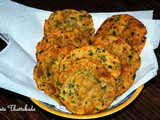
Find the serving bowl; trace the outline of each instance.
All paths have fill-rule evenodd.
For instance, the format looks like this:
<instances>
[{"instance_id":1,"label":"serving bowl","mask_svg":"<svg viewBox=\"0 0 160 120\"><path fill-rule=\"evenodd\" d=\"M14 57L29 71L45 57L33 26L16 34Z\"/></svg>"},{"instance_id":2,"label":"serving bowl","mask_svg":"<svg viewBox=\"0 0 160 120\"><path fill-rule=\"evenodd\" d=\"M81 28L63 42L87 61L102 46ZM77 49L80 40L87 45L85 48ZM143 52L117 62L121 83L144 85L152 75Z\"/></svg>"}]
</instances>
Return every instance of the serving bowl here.
<instances>
[{"instance_id":1,"label":"serving bowl","mask_svg":"<svg viewBox=\"0 0 160 120\"><path fill-rule=\"evenodd\" d=\"M48 112L52 114L54 114L62 117L74 119L90 119L102 117L110 115L115 113L121 110L127 106L132 102L135 100L142 90L144 86L145 85L141 85L141 86L127 96L120 105L117 106L108 110L105 110L95 114L89 115L78 115L66 113L59 110L52 105L50 105L46 103L36 100L32 98L31 99L36 105Z\"/></svg>"}]
</instances>

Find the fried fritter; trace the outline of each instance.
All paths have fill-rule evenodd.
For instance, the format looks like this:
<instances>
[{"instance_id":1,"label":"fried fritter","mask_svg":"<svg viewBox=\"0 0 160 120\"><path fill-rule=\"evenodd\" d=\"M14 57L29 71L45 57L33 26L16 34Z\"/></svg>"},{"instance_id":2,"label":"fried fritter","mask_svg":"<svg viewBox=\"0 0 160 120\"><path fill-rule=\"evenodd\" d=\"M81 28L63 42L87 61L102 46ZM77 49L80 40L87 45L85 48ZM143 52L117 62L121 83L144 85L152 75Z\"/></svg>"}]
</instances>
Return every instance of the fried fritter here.
<instances>
[{"instance_id":1,"label":"fried fritter","mask_svg":"<svg viewBox=\"0 0 160 120\"><path fill-rule=\"evenodd\" d=\"M49 19L45 21L44 29L44 33L45 35L49 35L54 29L60 29L68 31L72 31L78 34L83 36L88 42L92 41L92 40L94 36L95 29L94 28L92 17L89 13L83 10L78 11L73 9L64 9L66 10L61 10L55 11L50 15Z\"/></svg>"},{"instance_id":2,"label":"fried fritter","mask_svg":"<svg viewBox=\"0 0 160 120\"><path fill-rule=\"evenodd\" d=\"M146 28L143 24L143 23L136 19L132 18L128 23L128 24L125 30L123 30L120 36L120 38L123 38L126 42L130 44L137 53L140 54L146 42L146 38L145 36L147 32Z\"/></svg>"},{"instance_id":3,"label":"fried fritter","mask_svg":"<svg viewBox=\"0 0 160 120\"><path fill-rule=\"evenodd\" d=\"M124 39L128 44L130 44L133 49L139 54L140 54L145 44L146 38L145 36L147 32L146 27L143 25L144 24L132 16L127 14L118 14L120 15L115 15L111 17L106 19L101 26L97 31L94 38L96 39L98 37L102 35L107 35L116 37Z\"/></svg>"},{"instance_id":4,"label":"fried fritter","mask_svg":"<svg viewBox=\"0 0 160 120\"><path fill-rule=\"evenodd\" d=\"M40 58L42 58L38 60L40 61L37 61L36 67L34 69L34 78L37 83L38 88L42 90L46 89L45 88L45 84L49 83L48 82L48 77L52 76L51 75L51 72L50 74L49 69L56 60L57 60L58 56L58 45L54 44L56 45L54 45L42 53Z\"/></svg>"},{"instance_id":5,"label":"fried fritter","mask_svg":"<svg viewBox=\"0 0 160 120\"><path fill-rule=\"evenodd\" d=\"M78 35L74 32L63 30L56 30L52 32L49 36L45 36L41 42L40 41L36 47L36 51L37 51L36 55L38 60L41 58L39 58L40 54L41 54L47 49L54 44L58 44L59 49L60 48L67 45L72 45L76 47L81 47L89 44L83 37Z\"/></svg>"},{"instance_id":6,"label":"fried fritter","mask_svg":"<svg viewBox=\"0 0 160 120\"><path fill-rule=\"evenodd\" d=\"M116 37L120 35L121 34L123 30L125 30L127 26L130 19L134 17L133 16L126 14L120 14L118 15L114 15L106 19L102 24L98 30L97 30L95 35L94 38L98 37L100 34L100 36L103 35L111 35Z\"/></svg>"},{"instance_id":7,"label":"fried fritter","mask_svg":"<svg viewBox=\"0 0 160 120\"><path fill-rule=\"evenodd\" d=\"M67 67L60 75L59 79L60 91L60 98L61 102L65 105L67 109L71 111L72 113L81 115L84 114L93 114L98 112L107 108L115 98L116 88L115 80L107 70L104 66L104 65L94 60L88 59L81 59L76 61L72 64Z\"/></svg>"},{"instance_id":8,"label":"fried fritter","mask_svg":"<svg viewBox=\"0 0 160 120\"><path fill-rule=\"evenodd\" d=\"M117 90L116 96L118 96L125 92L131 86L134 81L135 72L139 69L140 65L140 57L138 55L131 47L126 41L120 38L114 37L115 36L103 35L105 36L100 36L95 38L94 41L95 41L94 44L102 45L104 48L113 54L118 56L120 58L122 66L121 69L122 71L120 76L117 81L116 79L117 86L118 92Z\"/></svg>"},{"instance_id":9,"label":"fried fritter","mask_svg":"<svg viewBox=\"0 0 160 120\"><path fill-rule=\"evenodd\" d=\"M82 58L91 58L96 60L102 63L107 69L111 74L113 76L117 79L120 76L121 72L121 63L120 59L116 56L112 54L106 50L101 46L97 45L93 45L91 46L86 46L79 48L76 49L72 51L65 57L64 58L61 63L60 66L60 72L61 72L69 65L73 63L73 62Z\"/></svg>"},{"instance_id":10,"label":"fried fritter","mask_svg":"<svg viewBox=\"0 0 160 120\"><path fill-rule=\"evenodd\" d=\"M59 75L59 65L61 61L64 57L66 55L72 50L76 48L76 47L72 45L68 45L61 48L58 48L58 45L54 44L54 45L49 47L49 49L48 49L42 53L38 62L37 61L37 65L34 70L34 79L36 80L38 88L42 90L48 95L55 99L57 102L61 104L56 86L57 79Z\"/></svg>"}]
</instances>

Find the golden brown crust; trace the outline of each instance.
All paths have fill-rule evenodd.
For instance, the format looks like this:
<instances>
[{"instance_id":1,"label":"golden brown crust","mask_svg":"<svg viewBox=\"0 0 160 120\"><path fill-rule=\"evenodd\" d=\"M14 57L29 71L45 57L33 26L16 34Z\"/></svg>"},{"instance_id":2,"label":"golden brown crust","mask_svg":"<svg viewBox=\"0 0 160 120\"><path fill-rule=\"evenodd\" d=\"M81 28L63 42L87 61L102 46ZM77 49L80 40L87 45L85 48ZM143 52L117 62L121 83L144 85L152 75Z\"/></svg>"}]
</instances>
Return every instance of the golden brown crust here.
<instances>
[{"instance_id":1,"label":"golden brown crust","mask_svg":"<svg viewBox=\"0 0 160 120\"><path fill-rule=\"evenodd\" d=\"M50 71L51 66L55 65L56 62L58 58L58 45L54 44L51 48L51 46L41 54L40 53L39 60L38 59L37 64L35 68L34 69L34 78L37 84L38 88L44 91L45 93L46 94L52 97L53 97L56 90L55 85L55 77L57 77L57 73L54 71ZM55 99L57 102L61 102L56 99L56 98Z\"/></svg>"},{"instance_id":2,"label":"golden brown crust","mask_svg":"<svg viewBox=\"0 0 160 120\"><path fill-rule=\"evenodd\" d=\"M36 80L38 87L38 88L42 89L42 87L44 91L45 88L45 83L47 83L49 77L51 77L51 74L48 69L52 66L53 63L57 60L58 56L58 50L56 46L57 46L55 43L54 47L51 47L42 53L39 60L38 62L37 60L37 64L35 68L34 69L34 79Z\"/></svg>"},{"instance_id":3,"label":"golden brown crust","mask_svg":"<svg viewBox=\"0 0 160 120\"><path fill-rule=\"evenodd\" d=\"M93 44L98 45L100 45L104 47L104 49L108 50L111 53L115 55L120 58L122 66L128 65L132 67L131 68L132 70L130 72L134 73L139 69L140 65L140 58L139 56L126 41L120 38L118 38L113 36L103 35L105 36L100 36L93 40L96 42Z\"/></svg>"},{"instance_id":4,"label":"golden brown crust","mask_svg":"<svg viewBox=\"0 0 160 120\"><path fill-rule=\"evenodd\" d=\"M108 18L104 21L100 27L96 32L95 36L94 36L95 38L99 36L100 35L104 35L104 34L106 35L119 36L122 32L127 26L130 19L134 17L133 16L126 14L120 14L118 15L114 15Z\"/></svg>"},{"instance_id":5,"label":"golden brown crust","mask_svg":"<svg viewBox=\"0 0 160 120\"><path fill-rule=\"evenodd\" d=\"M134 81L135 73L140 67L140 59L139 55L144 47L146 39L145 35L147 31L144 25L138 20L132 16L127 14L123 14L115 15L105 20L94 36L93 20L89 13L85 11L78 11L70 9L54 11L50 16L45 22L44 28L44 32L45 36L43 37L42 41L38 43L36 47L37 53L36 52L37 62L36 66L34 69L34 78L37 84L38 89L43 90L46 94L50 96L54 99L60 104L66 105L66 108L74 114L93 114L101 111L107 108L112 102L116 97L122 94L127 90L128 90ZM89 45L91 41L94 45Z\"/></svg>"},{"instance_id":6,"label":"golden brown crust","mask_svg":"<svg viewBox=\"0 0 160 120\"><path fill-rule=\"evenodd\" d=\"M94 45L90 46L86 46L79 48L76 49L70 52L62 61L60 67L60 72L62 72L64 68L71 64L75 61L80 59L83 58L91 58L96 60L102 63L107 69L111 74L112 75L117 79L120 76L121 72L121 63L120 59L106 50L101 46L97 45Z\"/></svg>"},{"instance_id":7,"label":"golden brown crust","mask_svg":"<svg viewBox=\"0 0 160 120\"><path fill-rule=\"evenodd\" d=\"M72 45L76 47L81 47L85 45L86 45L90 44L81 36L80 36L74 32L70 31L62 30L56 30L54 31L48 36L43 37L43 40L37 44L39 45L36 46L37 55L36 53L38 61L39 59L39 55L41 54L47 49L51 46L55 44L59 45L58 46L58 48L60 48L67 45Z\"/></svg>"},{"instance_id":8,"label":"golden brown crust","mask_svg":"<svg viewBox=\"0 0 160 120\"><path fill-rule=\"evenodd\" d=\"M61 61L65 56L67 54L72 50L76 48L72 45L68 45L61 48L56 47L59 46L55 44L51 46L41 54L40 53L39 59L35 68L34 69L34 78L37 84L37 87L42 90L48 95L55 99L57 102L61 104L61 101L60 103L59 98L56 86L57 79L59 75L59 65Z\"/></svg>"},{"instance_id":9,"label":"golden brown crust","mask_svg":"<svg viewBox=\"0 0 160 120\"><path fill-rule=\"evenodd\" d=\"M116 82L117 88L118 89L116 95L117 96L121 95L122 94L126 91L127 91L129 87L133 84L134 80L135 72L139 69L140 65L140 58L137 53L133 50L132 49L130 45L124 40L120 38L118 38L113 36L105 35L104 36L100 36L94 39L94 44L102 45L103 47L113 54L118 56L120 58L122 66L121 69L122 70L121 74Z\"/></svg>"},{"instance_id":10,"label":"golden brown crust","mask_svg":"<svg viewBox=\"0 0 160 120\"><path fill-rule=\"evenodd\" d=\"M134 81L134 75L129 75L125 72L123 72L121 76L116 80L116 85L117 89L116 96L117 97L121 95L125 92L130 88Z\"/></svg>"},{"instance_id":11,"label":"golden brown crust","mask_svg":"<svg viewBox=\"0 0 160 120\"><path fill-rule=\"evenodd\" d=\"M54 11L50 16L49 19L45 21L44 29L44 33L45 35L49 35L54 29L60 29L68 31L73 31L78 34L83 36L87 41L91 41L93 39L95 28L94 30L92 16L87 12L83 10L79 11L71 9L65 9L63 10Z\"/></svg>"},{"instance_id":12,"label":"golden brown crust","mask_svg":"<svg viewBox=\"0 0 160 120\"><path fill-rule=\"evenodd\" d=\"M60 90L60 98L62 102L72 113L81 115L84 114L93 114L98 112L107 108L115 98L116 88L115 80L103 65L97 61L89 59L81 59L77 61L76 61L71 65L68 66L60 75L59 81L61 85Z\"/></svg>"},{"instance_id":13,"label":"golden brown crust","mask_svg":"<svg viewBox=\"0 0 160 120\"><path fill-rule=\"evenodd\" d=\"M144 46L146 41L146 37L145 36L147 32L146 28L143 24L143 23L136 19L133 19L132 17L128 23L128 24L125 30L123 30L120 36L122 38L125 40L126 40L126 42L130 44L137 53L140 54Z\"/></svg>"},{"instance_id":14,"label":"golden brown crust","mask_svg":"<svg viewBox=\"0 0 160 120\"><path fill-rule=\"evenodd\" d=\"M140 54L145 44L146 39L145 36L147 32L146 27L143 25L144 24L132 16L127 14L118 14L120 15L115 15L111 17L106 19L99 29L98 29L94 38L95 39L100 36L103 35L107 35L116 37L124 39L127 43L129 43L134 50L139 54ZM94 40L93 41L94 43Z\"/></svg>"},{"instance_id":15,"label":"golden brown crust","mask_svg":"<svg viewBox=\"0 0 160 120\"><path fill-rule=\"evenodd\" d=\"M105 21L97 31L95 36L93 40L94 44L99 44L101 45L110 52L115 55L117 55L120 59L122 63L122 71L121 75L116 82L118 91L117 92L116 96L118 96L122 94L131 86L134 81L135 76L135 72L139 69L140 65L140 59L139 55L141 52L145 44L146 38L145 39L145 35L147 32L146 27L138 20L132 16L127 14L118 14L120 15L115 15L105 20Z\"/></svg>"}]
</instances>

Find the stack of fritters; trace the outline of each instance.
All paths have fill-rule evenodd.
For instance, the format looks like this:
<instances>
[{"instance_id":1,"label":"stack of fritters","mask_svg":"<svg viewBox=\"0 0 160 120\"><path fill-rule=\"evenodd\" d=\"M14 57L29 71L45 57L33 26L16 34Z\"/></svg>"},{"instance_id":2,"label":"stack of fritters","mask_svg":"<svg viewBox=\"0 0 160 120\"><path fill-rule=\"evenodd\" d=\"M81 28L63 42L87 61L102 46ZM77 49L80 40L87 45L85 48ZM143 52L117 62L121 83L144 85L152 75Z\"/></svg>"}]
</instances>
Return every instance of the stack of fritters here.
<instances>
[{"instance_id":1,"label":"stack of fritters","mask_svg":"<svg viewBox=\"0 0 160 120\"><path fill-rule=\"evenodd\" d=\"M90 14L83 10L79 11L70 9L66 9L64 10L59 10L52 13L49 18L45 21L44 30L44 36L42 40L37 44L36 48L37 52L36 51L37 63L34 69L34 78L37 83L38 88L53 98L62 105L65 105L68 110L75 114L93 114L101 111L107 108L114 100L118 96L122 94L131 86L134 81L135 73L138 69L140 65L140 59L139 55L145 43L146 38L144 37L146 33L146 29L143 24L132 16L128 15L116 15L109 18L105 21L94 35L95 30L93 26L93 22L92 18Z\"/></svg>"},{"instance_id":2,"label":"stack of fritters","mask_svg":"<svg viewBox=\"0 0 160 120\"><path fill-rule=\"evenodd\" d=\"M103 45L103 47L113 54L119 57L122 63L122 71L120 77L116 80L117 90L116 96L118 96L122 94L127 90L128 90L131 85L133 84L135 76L136 70L138 70L140 66L140 58L139 56L145 44L146 40L145 34L147 33L146 27L138 20L132 16L127 14L118 14L120 15L115 15L105 20L103 24L101 26L97 31L95 35L93 40L93 44Z\"/></svg>"},{"instance_id":3,"label":"stack of fritters","mask_svg":"<svg viewBox=\"0 0 160 120\"><path fill-rule=\"evenodd\" d=\"M95 39L100 36L105 35L109 35L124 39L132 48L138 55L140 54L144 46L146 41L146 37L145 36L147 32L146 27L143 25L144 24L132 16L127 14L118 14L120 15L115 15L105 20L104 22L98 30L95 35L94 38Z\"/></svg>"}]
</instances>

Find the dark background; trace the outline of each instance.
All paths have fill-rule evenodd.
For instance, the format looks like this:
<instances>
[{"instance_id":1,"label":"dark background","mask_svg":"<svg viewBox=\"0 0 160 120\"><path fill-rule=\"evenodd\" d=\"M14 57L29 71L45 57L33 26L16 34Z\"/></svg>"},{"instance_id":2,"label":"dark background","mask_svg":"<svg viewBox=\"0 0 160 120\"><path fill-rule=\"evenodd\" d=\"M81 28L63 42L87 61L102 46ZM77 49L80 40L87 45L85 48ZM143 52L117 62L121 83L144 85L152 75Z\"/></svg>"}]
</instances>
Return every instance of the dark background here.
<instances>
[{"instance_id":1,"label":"dark background","mask_svg":"<svg viewBox=\"0 0 160 120\"><path fill-rule=\"evenodd\" d=\"M22 0L13 0L15 1L28 6L38 8L40 9L53 11L56 10L69 8L79 10L83 9L89 12L110 12L127 11L148 10L154 10L154 14L153 18L156 19L160 19L160 4L159 0ZM145 84L145 86L141 93L130 105L118 112L112 115L104 117L98 119L117 120L159 120L160 118L160 72L158 69L158 75L152 79L152 80ZM0 89L0 107L6 106L12 104L16 104L17 106L22 107L26 104L29 106L33 105L36 110L35 112L19 112L13 111L15 112L8 111L4 112L0 111L0 119L3 120L57 120L64 119L64 118L51 114L45 111L39 107L37 106L28 98L17 94L3 89ZM158 61L159 64L160 62L160 47L155 50L155 51ZM4 48L5 44L0 40L0 50Z\"/></svg>"}]
</instances>

